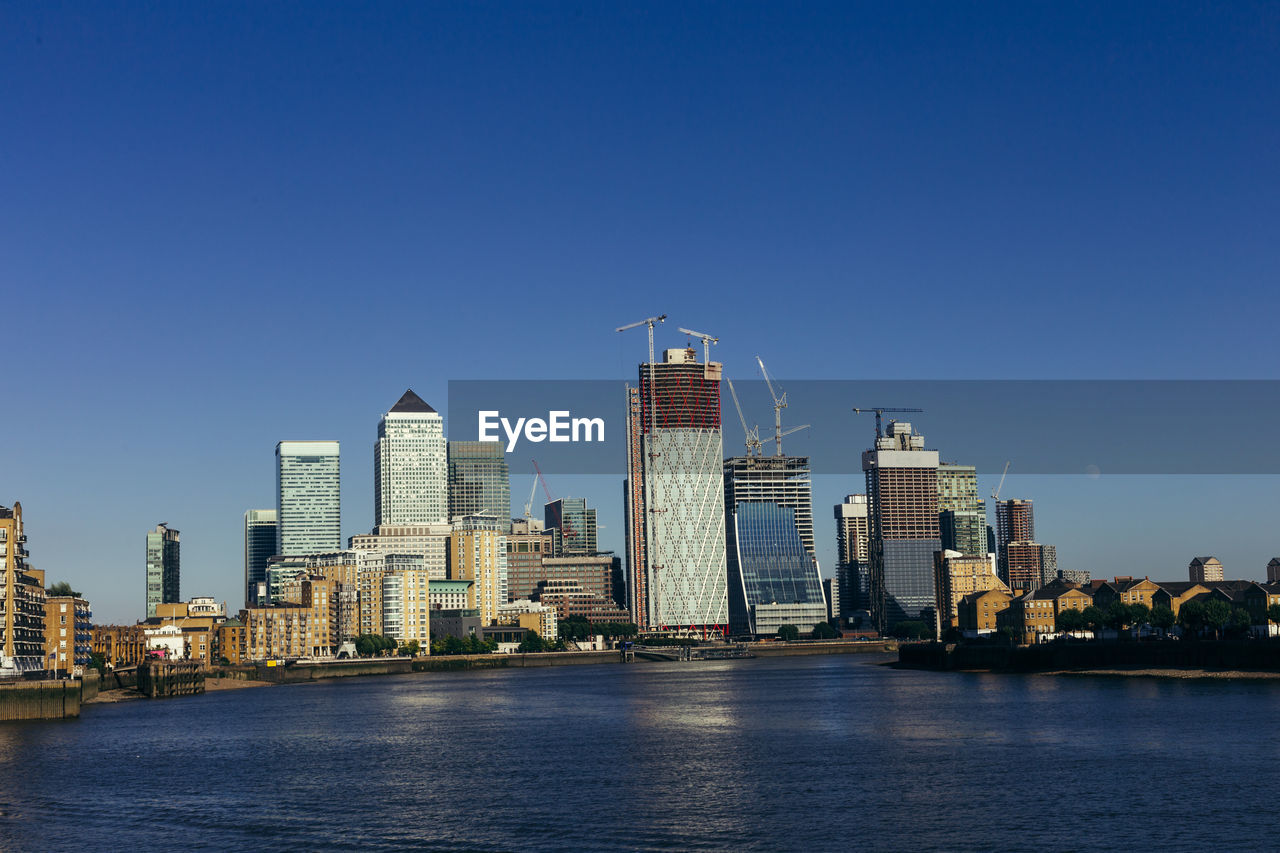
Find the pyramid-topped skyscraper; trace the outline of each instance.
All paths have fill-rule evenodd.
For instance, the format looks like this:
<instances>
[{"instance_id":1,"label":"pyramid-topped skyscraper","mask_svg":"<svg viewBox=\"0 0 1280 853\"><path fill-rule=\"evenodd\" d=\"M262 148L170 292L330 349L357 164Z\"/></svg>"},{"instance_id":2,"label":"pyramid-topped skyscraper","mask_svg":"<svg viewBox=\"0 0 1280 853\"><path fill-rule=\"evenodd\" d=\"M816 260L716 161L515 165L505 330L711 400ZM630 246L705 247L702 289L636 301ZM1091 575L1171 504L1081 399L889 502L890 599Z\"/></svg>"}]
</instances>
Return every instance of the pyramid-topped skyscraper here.
<instances>
[{"instance_id":1,"label":"pyramid-topped skyscraper","mask_svg":"<svg viewBox=\"0 0 1280 853\"><path fill-rule=\"evenodd\" d=\"M378 527L444 523L447 519L447 453L442 419L437 411L411 390L407 390L380 421L375 449L375 523Z\"/></svg>"}]
</instances>

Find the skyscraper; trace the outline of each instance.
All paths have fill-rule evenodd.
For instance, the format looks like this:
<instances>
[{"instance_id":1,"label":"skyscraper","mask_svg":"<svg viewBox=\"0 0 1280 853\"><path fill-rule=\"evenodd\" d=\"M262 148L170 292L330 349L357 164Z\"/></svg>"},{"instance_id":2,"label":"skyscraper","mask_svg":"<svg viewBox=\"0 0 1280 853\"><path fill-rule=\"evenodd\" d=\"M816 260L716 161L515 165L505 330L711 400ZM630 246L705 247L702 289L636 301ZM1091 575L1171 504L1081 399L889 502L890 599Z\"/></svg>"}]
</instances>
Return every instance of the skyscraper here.
<instances>
[{"instance_id":1,"label":"skyscraper","mask_svg":"<svg viewBox=\"0 0 1280 853\"><path fill-rule=\"evenodd\" d=\"M245 606L256 602L256 593L258 584L266 581L266 568L272 556L276 556L277 535L276 510L272 509L247 510L244 517L244 562Z\"/></svg>"},{"instance_id":2,"label":"skyscraper","mask_svg":"<svg viewBox=\"0 0 1280 853\"><path fill-rule=\"evenodd\" d=\"M693 348L665 350L662 363L640 365L638 390L628 392L627 554L632 573L628 598L634 620L641 630L702 634L724 633L728 623L720 406L720 363L699 363Z\"/></svg>"},{"instance_id":3,"label":"skyscraper","mask_svg":"<svg viewBox=\"0 0 1280 853\"><path fill-rule=\"evenodd\" d=\"M335 441L282 441L276 446L277 466L277 534L276 557L334 552L341 549L340 476L339 443Z\"/></svg>"},{"instance_id":4,"label":"skyscraper","mask_svg":"<svg viewBox=\"0 0 1280 853\"><path fill-rule=\"evenodd\" d=\"M1008 499L996 503L996 541L999 573L1002 579L1009 583L1006 547L1010 542L1035 542L1034 506L1032 500Z\"/></svg>"},{"instance_id":5,"label":"skyscraper","mask_svg":"<svg viewBox=\"0 0 1280 853\"><path fill-rule=\"evenodd\" d=\"M877 435L875 447L863 453L862 464L865 473L871 523L871 611L874 625L883 632L900 621L922 619L929 623L934 602L934 552L941 550L938 521L937 451L925 449L923 437L913 433L910 423L890 421L885 435Z\"/></svg>"},{"instance_id":6,"label":"skyscraper","mask_svg":"<svg viewBox=\"0 0 1280 853\"><path fill-rule=\"evenodd\" d=\"M156 617L157 605L180 602L180 538L178 530L169 528L165 523L160 523L155 530L146 534L146 618Z\"/></svg>"},{"instance_id":7,"label":"skyscraper","mask_svg":"<svg viewBox=\"0 0 1280 853\"><path fill-rule=\"evenodd\" d=\"M943 548L957 551L966 555L982 555L987 553L986 530L987 526L985 502L978 498L976 467L941 462L938 469L939 511L940 536Z\"/></svg>"},{"instance_id":8,"label":"skyscraper","mask_svg":"<svg viewBox=\"0 0 1280 853\"><path fill-rule=\"evenodd\" d=\"M782 624L792 624L806 632L826 619L826 604L813 545L812 496L808 457L788 456L743 456L726 459L723 467L730 630L734 633L774 634Z\"/></svg>"},{"instance_id":9,"label":"skyscraper","mask_svg":"<svg viewBox=\"0 0 1280 853\"><path fill-rule=\"evenodd\" d=\"M587 506L586 499L569 497L555 500L544 505L544 529L552 536L552 555L557 556L594 556L597 552L597 531L596 510Z\"/></svg>"},{"instance_id":10,"label":"skyscraper","mask_svg":"<svg viewBox=\"0 0 1280 853\"><path fill-rule=\"evenodd\" d=\"M446 523L450 516L447 489L447 451L441 415L411 390L407 390L379 422L375 454L375 526L403 526ZM507 502L493 509L501 518L509 514L509 484Z\"/></svg>"},{"instance_id":11,"label":"skyscraper","mask_svg":"<svg viewBox=\"0 0 1280 853\"><path fill-rule=\"evenodd\" d=\"M839 605L841 618L849 618L853 612L861 610L870 611L870 524L868 503L865 494L847 495L843 503L833 506L837 533L837 572L838 586L841 598Z\"/></svg>"},{"instance_id":12,"label":"skyscraper","mask_svg":"<svg viewBox=\"0 0 1280 853\"><path fill-rule=\"evenodd\" d=\"M502 444L498 442L466 441L447 441L448 519L452 521L465 517L478 516L493 517L502 532L511 532L510 486L509 471Z\"/></svg>"}]
</instances>

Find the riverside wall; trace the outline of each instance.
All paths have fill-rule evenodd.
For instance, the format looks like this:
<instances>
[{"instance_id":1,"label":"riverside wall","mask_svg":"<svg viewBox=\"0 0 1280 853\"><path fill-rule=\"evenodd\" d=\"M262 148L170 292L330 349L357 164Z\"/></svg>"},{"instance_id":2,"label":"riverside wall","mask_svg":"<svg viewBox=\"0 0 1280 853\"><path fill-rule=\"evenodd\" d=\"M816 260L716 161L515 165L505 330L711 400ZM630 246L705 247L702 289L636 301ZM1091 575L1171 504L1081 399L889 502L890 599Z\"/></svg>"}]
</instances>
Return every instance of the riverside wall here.
<instances>
[{"instance_id":1,"label":"riverside wall","mask_svg":"<svg viewBox=\"0 0 1280 853\"><path fill-rule=\"evenodd\" d=\"M1022 647L991 643L917 643L903 644L899 650L899 666L945 671L1045 672L1123 668L1134 669L1175 669L1190 670L1280 672L1280 641L1184 641L1151 642L1123 641L1052 643Z\"/></svg>"},{"instance_id":2,"label":"riverside wall","mask_svg":"<svg viewBox=\"0 0 1280 853\"><path fill-rule=\"evenodd\" d=\"M40 681L14 681L0 683L0 721L41 720L79 717L82 700L97 695L97 681L96 676L88 686L80 679ZM86 697L86 690L90 695Z\"/></svg>"}]
</instances>

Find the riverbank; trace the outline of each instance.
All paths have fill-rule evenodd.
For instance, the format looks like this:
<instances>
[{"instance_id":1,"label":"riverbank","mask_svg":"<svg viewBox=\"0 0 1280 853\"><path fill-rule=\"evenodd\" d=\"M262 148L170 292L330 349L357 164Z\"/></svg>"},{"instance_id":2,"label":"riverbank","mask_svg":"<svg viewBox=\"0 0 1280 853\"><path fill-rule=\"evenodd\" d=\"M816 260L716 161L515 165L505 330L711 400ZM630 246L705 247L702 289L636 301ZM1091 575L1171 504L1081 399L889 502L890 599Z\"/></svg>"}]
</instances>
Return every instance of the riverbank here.
<instances>
[{"instance_id":1,"label":"riverbank","mask_svg":"<svg viewBox=\"0 0 1280 853\"><path fill-rule=\"evenodd\" d=\"M1103 675L1180 678L1280 678L1280 641L1268 640L1233 641L1201 641L1152 642L1116 641L1074 643L1053 643L1020 647L994 643L911 643L900 646L897 667L939 671Z\"/></svg>"},{"instance_id":2,"label":"riverbank","mask_svg":"<svg viewBox=\"0 0 1280 853\"><path fill-rule=\"evenodd\" d=\"M1280 672L1238 671L1214 671L1199 669L1148 669L1104 669L1070 670L1047 672L1041 674L1053 676L1143 678L1186 680L1231 680L1280 681Z\"/></svg>"}]
</instances>

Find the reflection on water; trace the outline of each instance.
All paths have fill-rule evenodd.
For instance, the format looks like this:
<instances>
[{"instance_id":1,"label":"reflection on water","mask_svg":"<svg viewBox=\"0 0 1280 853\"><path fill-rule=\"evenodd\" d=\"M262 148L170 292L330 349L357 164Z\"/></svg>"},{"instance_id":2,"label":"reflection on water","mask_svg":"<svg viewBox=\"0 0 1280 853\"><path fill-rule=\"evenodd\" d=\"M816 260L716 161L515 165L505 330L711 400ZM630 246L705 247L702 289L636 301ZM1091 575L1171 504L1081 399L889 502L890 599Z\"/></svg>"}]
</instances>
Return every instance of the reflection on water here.
<instances>
[{"instance_id":1,"label":"reflection on water","mask_svg":"<svg viewBox=\"0 0 1280 853\"><path fill-rule=\"evenodd\" d=\"M0 849L82 849L86 839L117 839L129 849L210 845L227 849L444 850L710 850L1175 848L1218 846L1227 820L1236 839L1270 838L1270 786L1280 749L1267 733L1280 706L1280 685L925 673L886 669L858 656L428 674L223 692L187 699L88 706L79 721L0 726ZM1186 784L1214 793L1195 801L1196 822L1186 821Z\"/></svg>"}]
</instances>

